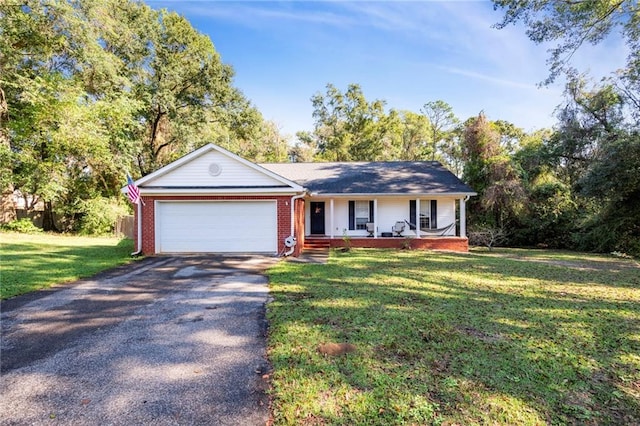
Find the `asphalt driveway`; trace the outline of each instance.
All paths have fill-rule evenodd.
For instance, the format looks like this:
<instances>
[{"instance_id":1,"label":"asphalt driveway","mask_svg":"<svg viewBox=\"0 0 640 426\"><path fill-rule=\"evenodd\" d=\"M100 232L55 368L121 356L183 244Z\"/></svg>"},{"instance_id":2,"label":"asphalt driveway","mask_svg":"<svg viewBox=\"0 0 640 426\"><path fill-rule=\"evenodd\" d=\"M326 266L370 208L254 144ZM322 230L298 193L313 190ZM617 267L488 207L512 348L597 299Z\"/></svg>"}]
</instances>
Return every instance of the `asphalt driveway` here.
<instances>
[{"instance_id":1,"label":"asphalt driveway","mask_svg":"<svg viewBox=\"0 0 640 426\"><path fill-rule=\"evenodd\" d=\"M266 339L265 304L268 298L267 279L260 273L277 260L273 258L254 256L164 257L147 259L56 290L37 293L2 302L0 361L0 424L129 425L153 424L158 425L264 425L268 419Z\"/></svg>"}]
</instances>

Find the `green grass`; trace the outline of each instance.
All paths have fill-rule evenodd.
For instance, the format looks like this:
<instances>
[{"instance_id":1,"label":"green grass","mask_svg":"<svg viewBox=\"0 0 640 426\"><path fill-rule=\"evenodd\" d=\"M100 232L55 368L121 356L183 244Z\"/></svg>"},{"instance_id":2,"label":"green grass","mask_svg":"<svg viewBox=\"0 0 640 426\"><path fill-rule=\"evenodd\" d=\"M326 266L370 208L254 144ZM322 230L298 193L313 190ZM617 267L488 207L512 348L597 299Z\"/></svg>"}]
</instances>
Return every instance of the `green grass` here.
<instances>
[{"instance_id":1,"label":"green grass","mask_svg":"<svg viewBox=\"0 0 640 426\"><path fill-rule=\"evenodd\" d=\"M36 234L32 235L2 232L0 236L0 298L4 299L48 287L55 284L73 281L130 261L130 253L133 249L133 241L113 238L101 238L66 236L51 234Z\"/></svg>"},{"instance_id":2,"label":"green grass","mask_svg":"<svg viewBox=\"0 0 640 426\"><path fill-rule=\"evenodd\" d=\"M555 424L605 425L640 424L640 268L634 260L566 252L523 250L478 251L466 254L360 249L345 253L333 252L328 265L281 262L270 271L271 290L274 300L268 307L269 331L269 356L274 368L272 378L274 424L433 424L440 425L507 424L528 425ZM357 346L355 353L332 357L318 353L319 343L348 342Z\"/></svg>"}]
</instances>

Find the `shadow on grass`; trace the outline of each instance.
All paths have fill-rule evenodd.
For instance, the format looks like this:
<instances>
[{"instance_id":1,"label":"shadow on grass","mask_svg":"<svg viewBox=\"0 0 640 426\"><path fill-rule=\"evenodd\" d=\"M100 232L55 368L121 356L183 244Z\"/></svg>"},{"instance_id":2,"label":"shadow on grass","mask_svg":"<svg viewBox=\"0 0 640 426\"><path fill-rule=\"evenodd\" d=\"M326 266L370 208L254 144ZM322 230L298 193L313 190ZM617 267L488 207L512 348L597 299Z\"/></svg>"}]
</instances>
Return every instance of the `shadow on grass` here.
<instances>
[{"instance_id":1,"label":"shadow on grass","mask_svg":"<svg viewBox=\"0 0 640 426\"><path fill-rule=\"evenodd\" d=\"M2 247L2 285L0 289L0 298L4 299L48 287L54 284L63 283L90 276L106 269L126 263L131 259L129 255L133 248L133 242L129 240L121 240L115 245L107 245L101 244L78 246L48 245L29 243L5 243Z\"/></svg>"},{"instance_id":2,"label":"shadow on grass","mask_svg":"<svg viewBox=\"0 0 640 426\"><path fill-rule=\"evenodd\" d=\"M356 251L335 256L329 265L287 265L271 272L273 303L270 310L272 359L276 373L276 397L296 398L285 393L291 377L316 376L336 397L297 408L301 415L283 410L279 414L289 422L317 416L330 423L358 422L383 424L397 422L437 423L441 422L521 424L551 423L578 424L635 424L640 422L639 397L640 309L637 269L587 271L559 265L483 256L380 251ZM323 340L347 341L359 346L358 354L326 359L313 350Z\"/></svg>"},{"instance_id":3,"label":"shadow on grass","mask_svg":"<svg viewBox=\"0 0 640 426\"><path fill-rule=\"evenodd\" d=\"M53 421L63 424L94 423L112 424L169 423L192 424L264 424L267 414L263 380L255 371L256 367L266 370L261 351L264 346L264 301L267 292L260 286L249 285L239 290L232 286L220 288L217 277L174 279L177 269L206 265L207 259L190 258L174 262L168 258L153 261L156 266L132 277L113 277L115 282L103 281L97 285L75 291L64 291L40 300L33 306L3 313L2 364L4 405L0 409L7 424L40 424ZM75 251L62 251L72 257Z\"/></svg>"}]
</instances>

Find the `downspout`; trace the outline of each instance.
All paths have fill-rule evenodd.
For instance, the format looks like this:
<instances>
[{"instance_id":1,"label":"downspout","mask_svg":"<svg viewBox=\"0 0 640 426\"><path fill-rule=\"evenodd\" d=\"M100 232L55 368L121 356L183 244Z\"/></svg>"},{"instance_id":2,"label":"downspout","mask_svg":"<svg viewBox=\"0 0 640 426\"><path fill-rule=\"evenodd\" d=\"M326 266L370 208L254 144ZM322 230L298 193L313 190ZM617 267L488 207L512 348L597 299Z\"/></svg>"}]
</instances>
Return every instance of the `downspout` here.
<instances>
[{"instance_id":1,"label":"downspout","mask_svg":"<svg viewBox=\"0 0 640 426\"><path fill-rule=\"evenodd\" d=\"M290 238L293 238L293 243L288 251L287 251L282 255L286 257L291 255L294 251L296 246L295 229L295 210L294 205L295 207L295 201L304 197L306 193L305 189L304 192L300 194L292 196L290 203L290 207L291 213L290 211L291 233Z\"/></svg>"},{"instance_id":2,"label":"downspout","mask_svg":"<svg viewBox=\"0 0 640 426\"><path fill-rule=\"evenodd\" d=\"M142 252L142 201L141 198L137 204L137 241L137 246L138 250L130 254L133 257L139 256Z\"/></svg>"}]
</instances>

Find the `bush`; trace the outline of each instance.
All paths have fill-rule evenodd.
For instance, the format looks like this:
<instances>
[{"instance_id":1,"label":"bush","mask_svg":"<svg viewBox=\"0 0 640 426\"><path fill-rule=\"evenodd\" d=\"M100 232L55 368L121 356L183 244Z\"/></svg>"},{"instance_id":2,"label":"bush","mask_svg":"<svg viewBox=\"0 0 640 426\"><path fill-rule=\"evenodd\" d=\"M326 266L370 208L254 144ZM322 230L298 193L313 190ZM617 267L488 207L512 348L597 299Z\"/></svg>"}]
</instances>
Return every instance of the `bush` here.
<instances>
[{"instance_id":1,"label":"bush","mask_svg":"<svg viewBox=\"0 0 640 426\"><path fill-rule=\"evenodd\" d=\"M35 225L33 223L30 218L21 218L23 219L16 220L8 223L2 226L2 229L15 232L22 233L30 234L39 233L43 232L41 228L39 228Z\"/></svg>"},{"instance_id":2,"label":"bush","mask_svg":"<svg viewBox=\"0 0 640 426\"><path fill-rule=\"evenodd\" d=\"M82 235L108 235L112 233L114 229L115 223L118 217L127 214L127 209L118 200L99 197L94 199L86 200L81 202L81 217L78 232Z\"/></svg>"},{"instance_id":3,"label":"bush","mask_svg":"<svg viewBox=\"0 0 640 426\"><path fill-rule=\"evenodd\" d=\"M486 246L491 251L496 246L503 244L506 240L506 234L502 228L485 226L477 226L468 233L469 244L473 246Z\"/></svg>"}]
</instances>

